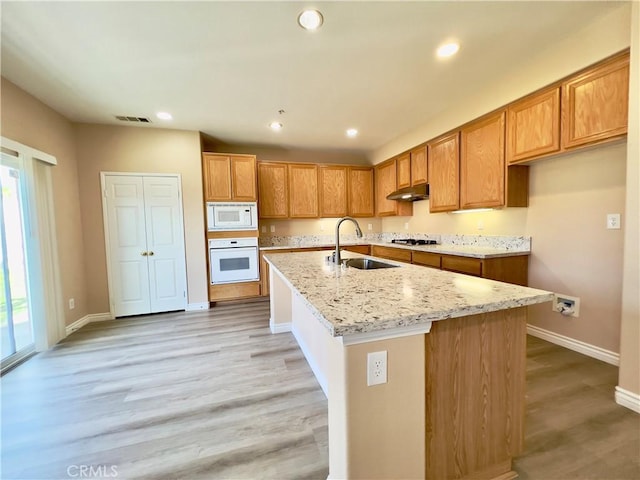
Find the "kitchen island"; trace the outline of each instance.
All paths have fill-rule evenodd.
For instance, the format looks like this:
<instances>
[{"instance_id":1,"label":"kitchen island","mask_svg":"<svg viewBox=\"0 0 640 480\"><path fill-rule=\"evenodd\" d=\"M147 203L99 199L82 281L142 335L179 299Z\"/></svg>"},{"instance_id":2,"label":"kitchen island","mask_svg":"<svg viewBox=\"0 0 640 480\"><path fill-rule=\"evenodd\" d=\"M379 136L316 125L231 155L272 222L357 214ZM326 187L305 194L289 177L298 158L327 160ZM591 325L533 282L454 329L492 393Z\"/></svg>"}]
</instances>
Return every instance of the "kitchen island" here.
<instances>
[{"instance_id":1,"label":"kitchen island","mask_svg":"<svg viewBox=\"0 0 640 480\"><path fill-rule=\"evenodd\" d=\"M270 265L271 314L274 332L292 331L328 399L330 478L510 479L518 476L511 468L511 459L522 451L523 435L527 305L550 301L553 294L544 291L433 269L387 261L398 267L373 270L344 269L325 262L326 252L270 253L264 257ZM368 387L367 370L368 353L387 352L387 383Z\"/></svg>"}]
</instances>

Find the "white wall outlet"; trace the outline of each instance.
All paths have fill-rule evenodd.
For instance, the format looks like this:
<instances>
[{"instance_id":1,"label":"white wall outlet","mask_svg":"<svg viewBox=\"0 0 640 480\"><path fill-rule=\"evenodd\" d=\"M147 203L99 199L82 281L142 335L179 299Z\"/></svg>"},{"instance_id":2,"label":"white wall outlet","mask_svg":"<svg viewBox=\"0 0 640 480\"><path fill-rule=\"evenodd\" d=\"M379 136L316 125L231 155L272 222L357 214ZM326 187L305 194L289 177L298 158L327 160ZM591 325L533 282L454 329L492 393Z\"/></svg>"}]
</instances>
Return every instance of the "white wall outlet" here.
<instances>
[{"instance_id":1,"label":"white wall outlet","mask_svg":"<svg viewBox=\"0 0 640 480\"><path fill-rule=\"evenodd\" d=\"M554 294L554 298L552 302L552 311L562 314L564 316L579 317L580 303L580 298L561 294Z\"/></svg>"},{"instance_id":2,"label":"white wall outlet","mask_svg":"<svg viewBox=\"0 0 640 480\"><path fill-rule=\"evenodd\" d=\"M372 229L372 224L370 223L369 222L367 227L370 232Z\"/></svg>"},{"instance_id":3,"label":"white wall outlet","mask_svg":"<svg viewBox=\"0 0 640 480\"><path fill-rule=\"evenodd\" d=\"M320 230L322 231L326 230L325 229L324 223L320 222Z\"/></svg>"},{"instance_id":4,"label":"white wall outlet","mask_svg":"<svg viewBox=\"0 0 640 480\"><path fill-rule=\"evenodd\" d=\"M617 214L607 214L607 222L606 220L607 229L620 229L621 227L621 217L619 213L615 213Z\"/></svg>"},{"instance_id":5,"label":"white wall outlet","mask_svg":"<svg viewBox=\"0 0 640 480\"><path fill-rule=\"evenodd\" d=\"M270 231L271 233L275 233L276 230L275 225L271 225L270 227Z\"/></svg>"},{"instance_id":6,"label":"white wall outlet","mask_svg":"<svg viewBox=\"0 0 640 480\"><path fill-rule=\"evenodd\" d=\"M72 310L75 308L75 300L74 298L70 298L68 301L69 309Z\"/></svg>"},{"instance_id":7,"label":"white wall outlet","mask_svg":"<svg viewBox=\"0 0 640 480\"><path fill-rule=\"evenodd\" d=\"M484 224L483 220L479 220L477 224L477 229L479 230L483 230L484 228Z\"/></svg>"},{"instance_id":8,"label":"white wall outlet","mask_svg":"<svg viewBox=\"0 0 640 480\"><path fill-rule=\"evenodd\" d=\"M378 352L372 352L367 354L367 385L370 386L387 383L387 351L380 351Z\"/></svg>"},{"instance_id":9,"label":"white wall outlet","mask_svg":"<svg viewBox=\"0 0 640 480\"><path fill-rule=\"evenodd\" d=\"M267 232L267 228L266 225L262 225L261 227L261 231L262 233L266 233Z\"/></svg>"},{"instance_id":10,"label":"white wall outlet","mask_svg":"<svg viewBox=\"0 0 640 480\"><path fill-rule=\"evenodd\" d=\"M406 222L404 224L404 229L407 230L409 229L409 224L410 223Z\"/></svg>"}]
</instances>

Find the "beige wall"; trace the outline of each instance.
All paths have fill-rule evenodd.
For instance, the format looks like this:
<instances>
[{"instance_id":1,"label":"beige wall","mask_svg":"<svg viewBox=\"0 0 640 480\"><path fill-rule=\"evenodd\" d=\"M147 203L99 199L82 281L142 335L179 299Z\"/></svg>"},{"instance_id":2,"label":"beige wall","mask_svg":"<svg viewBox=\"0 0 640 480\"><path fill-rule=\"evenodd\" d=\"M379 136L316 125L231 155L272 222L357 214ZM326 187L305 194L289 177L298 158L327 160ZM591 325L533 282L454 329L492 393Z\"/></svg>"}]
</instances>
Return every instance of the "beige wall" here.
<instances>
[{"instance_id":1,"label":"beige wall","mask_svg":"<svg viewBox=\"0 0 640 480\"><path fill-rule=\"evenodd\" d=\"M626 209L627 213L623 222L625 238L624 245L623 289L622 308L619 384L620 387L640 396L640 259L639 255L640 241L640 135L640 3L634 1L632 16L631 76L630 91L629 129L627 147Z\"/></svg>"},{"instance_id":2,"label":"beige wall","mask_svg":"<svg viewBox=\"0 0 640 480\"><path fill-rule=\"evenodd\" d=\"M57 158L58 164L52 167L52 178L59 263L61 267L61 289L64 301L65 324L69 325L89 313L93 313L87 302L86 282L84 270L83 226L81 220L74 130L72 124L65 118L35 98L2 77L1 92L1 115L2 135L23 144L53 155ZM68 310L68 298L75 298L75 310Z\"/></svg>"},{"instance_id":3,"label":"beige wall","mask_svg":"<svg viewBox=\"0 0 640 480\"><path fill-rule=\"evenodd\" d=\"M184 215L188 297L188 303L199 303L208 302L206 267L206 253L199 132L148 128L80 124L76 126L78 169L84 233L86 275L89 311L93 313L109 312L109 308L100 176L100 172L175 173L182 174L182 186Z\"/></svg>"},{"instance_id":4,"label":"beige wall","mask_svg":"<svg viewBox=\"0 0 640 480\"><path fill-rule=\"evenodd\" d=\"M260 237L277 236L304 235L335 235L335 228L338 218L324 218L320 219L297 219L291 220L259 219ZM364 234L369 233L377 233L381 232L382 218L356 218ZM355 228L349 223L341 225L341 234L355 234ZM275 232L271 232L272 225L275 229Z\"/></svg>"}]
</instances>

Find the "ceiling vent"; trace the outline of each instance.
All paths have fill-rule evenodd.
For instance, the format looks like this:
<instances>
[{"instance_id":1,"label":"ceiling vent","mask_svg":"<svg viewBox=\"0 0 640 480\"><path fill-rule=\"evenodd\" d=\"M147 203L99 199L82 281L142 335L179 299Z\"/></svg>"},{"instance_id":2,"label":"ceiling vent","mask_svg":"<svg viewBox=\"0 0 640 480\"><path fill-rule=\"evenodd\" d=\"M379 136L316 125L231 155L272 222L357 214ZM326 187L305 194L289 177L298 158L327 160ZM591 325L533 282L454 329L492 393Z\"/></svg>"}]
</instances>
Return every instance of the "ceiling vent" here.
<instances>
[{"instance_id":1,"label":"ceiling vent","mask_svg":"<svg viewBox=\"0 0 640 480\"><path fill-rule=\"evenodd\" d=\"M114 117L120 121L126 122L143 123L151 123L150 119L146 117L128 116L116 116Z\"/></svg>"}]
</instances>

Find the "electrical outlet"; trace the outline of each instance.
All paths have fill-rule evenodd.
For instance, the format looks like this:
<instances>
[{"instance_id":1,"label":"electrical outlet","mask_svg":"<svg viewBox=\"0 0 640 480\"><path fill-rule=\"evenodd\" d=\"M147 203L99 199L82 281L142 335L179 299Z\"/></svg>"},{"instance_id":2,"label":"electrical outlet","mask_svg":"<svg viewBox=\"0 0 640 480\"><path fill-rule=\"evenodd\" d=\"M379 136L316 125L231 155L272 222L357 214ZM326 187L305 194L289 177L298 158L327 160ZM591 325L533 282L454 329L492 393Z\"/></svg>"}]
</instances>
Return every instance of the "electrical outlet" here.
<instances>
[{"instance_id":1,"label":"electrical outlet","mask_svg":"<svg viewBox=\"0 0 640 480\"><path fill-rule=\"evenodd\" d=\"M270 227L270 231L271 233L275 233L276 230L275 225L271 225Z\"/></svg>"},{"instance_id":2,"label":"electrical outlet","mask_svg":"<svg viewBox=\"0 0 640 480\"><path fill-rule=\"evenodd\" d=\"M387 383L387 351L380 351L378 352L372 352L367 354L367 385L370 386Z\"/></svg>"},{"instance_id":3,"label":"electrical outlet","mask_svg":"<svg viewBox=\"0 0 640 480\"><path fill-rule=\"evenodd\" d=\"M324 223L320 222L320 230L322 231L326 230L325 229Z\"/></svg>"},{"instance_id":4,"label":"electrical outlet","mask_svg":"<svg viewBox=\"0 0 640 480\"><path fill-rule=\"evenodd\" d=\"M620 214L607 214L607 229L620 229L621 227L621 218Z\"/></svg>"},{"instance_id":5,"label":"electrical outlet","mask_svg":"<svg viewBox=\"0 0 640 480\"><path fill-rule=\"evenodd\" d=\"M368 223L368 230L371 231L372 229L372 224L370 223Z\"/></svg>"},{"instance_id":6,"label":"electrical outlet","mask_svg":"<svg viewBox=\"0 0 640 480\"><path fill-rule=\"evenodd\" d=\"M404 224L404 229L407 230L409 229L409 224L410 223L406 222Z\"/></svg>"},{"instance_id":7,"label":"electrical outlet","mask_svg":"<svg viewBox=\"0 0 640 480\"><path fill-rule=\"evenodd\" d=\"M262 225L261 227L261 231L262 233L266 233L267 232L267 228L266 225Z\"/></svg>"},{"instance_id":8,"label":"electrical outlet","mask_svg":"<svg viewBox=\"0 0 640 480\"><path fill-rule=\"evenodd\" d=\"M75 300L74 298L70 298L68 301L69 309L72 310L75 308Z\"/></svg>"},{"instance_id":9,"label":"electrical outlet","mask_svg":"<svg viewBox=\"0 0 640 480\"><path fill-rule=\"evenodd\" d=\"M580 298L561 294L554 294L554 298L552 302L552 311L559 313L564 316L579 317L580 303Z\"/></svg>"},{"instance_id":10,"label":"electrical outlet","mask_svg":"<svg viewBox=\"0 0 640 480\"><path fill-rule=\"evenodd\" d=\"M479 220L477 224L477 229L481 231L482 230L484 229L484 222L481 220Z\"/></svg>"}]
</instances>

